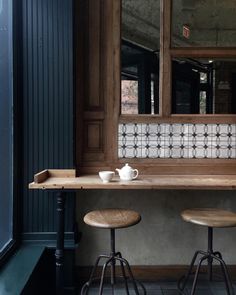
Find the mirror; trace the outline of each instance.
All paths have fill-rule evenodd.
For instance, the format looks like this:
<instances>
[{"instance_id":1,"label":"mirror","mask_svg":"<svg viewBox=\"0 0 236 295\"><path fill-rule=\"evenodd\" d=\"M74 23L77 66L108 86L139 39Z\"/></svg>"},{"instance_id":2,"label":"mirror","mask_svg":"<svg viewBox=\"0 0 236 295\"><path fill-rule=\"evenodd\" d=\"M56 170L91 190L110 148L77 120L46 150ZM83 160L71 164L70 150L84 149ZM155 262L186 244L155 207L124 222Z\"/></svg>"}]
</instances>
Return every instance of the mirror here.
<instances>
[{"instance_id":1,"label":"mirror","mask_svg":"<svg viewBox=\"0 0 236 295\"><path fill-rule=\"evenodd\" d=\"M160 9L159 1L155 0L122 0L122 33L121 56L121 114L159 114L159 46L160 40L159 36Z\"/></svg>"},{"instance_id":2,"label":"mirror","mask_svg":"<svg viewBox=\"0 0 236 295\"><path fill-rule=\"evenodd\" d=\"M159 114L159 59L160 37L160 0L122 0L122 18L121 67L121 114ZM236 114L235 104L236 92L235 88L236 82L236 59L192 58L182 57L184 58L172 58L172 98L171 113L176 114ZM192 47L196 46L203 47L229 47L236 46L236 1L224 0L226 1L208 0L201 1L195 0L174 0L172 4L172 46L179 47Z\"/></svg>"},{"instance_id":3,"label":"mirror","mask_svg":"<svg viewBox=\"0 0 236 295\"><path fill-rule=\"evenodd\" d=\"M200 1L198 0L172 0L172 47L186 47L190 46L192 47L196 46L201 47L236 47L236 1L228 0L221 1L215 0Z\"/></svg>"},{"instance_id":4,"label":"mirror","mask_svg":"<svg viewBox=\"0 0 236 295\"><path fill-rule=\"evenodd\" d=\"M177 114L236 114L236 59L210 59L196 58L192 59L188 58L176 58L172 60L172 113Z\"/></svg>"}]
</instances>

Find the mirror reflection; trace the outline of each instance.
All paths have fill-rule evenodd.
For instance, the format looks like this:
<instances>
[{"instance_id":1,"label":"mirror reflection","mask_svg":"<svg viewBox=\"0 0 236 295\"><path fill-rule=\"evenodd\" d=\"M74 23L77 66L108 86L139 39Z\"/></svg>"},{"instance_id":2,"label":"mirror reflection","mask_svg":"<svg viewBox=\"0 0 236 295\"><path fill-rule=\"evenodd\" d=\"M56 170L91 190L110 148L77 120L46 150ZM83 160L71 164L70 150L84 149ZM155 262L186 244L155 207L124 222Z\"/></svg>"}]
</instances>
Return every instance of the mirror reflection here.
<instances>
[{"instance_id":1,"label":"mirror reflection","mask_svg":"<svg viewBox=\"0 0 236 295\"><path fill-rule=\"evenodd\" d=\"M124 114L157 114L159 105L159 54L138 46L123 40L121 53L122 57L121 89L122 96L121 113Z\"/></svg>"},{"instance_id":2,"label":"mirror reflection","mask_svg":"<svg viewBox=\"0 0 236 295\"><path fill-rule=\"evenodd\" d=\"M159 32L160 10L159 1L155 0L122 0L122 34L121 57L121 114L159 114Z\"/></svg>"},{"instance_id":3,"label":"mirror reflection","mask_svg":"<svg viewBox=\"0 0 236 295\"><path fill-rule=\"evenodd\" d=\"M122 31L121 54L121 114L159 114L159 59L160 37L160 0L122 0ZM236 59L216 59L190 58L185 57L172 59L172 113L177 114L236 114L235 100L236 94L235 88L236 82ZM236 1L228 1L207 0L202 1L192 0L174 0L172 10L172 45L185 47L190 46L210 46L214 47L221 46L236 46Z\"/></svg>"},{"instance_id":4,"label":"mirror reflection","mask_svg":"<svg viewBox=\"0 0 236 295\"><path fill-rule=\"evenodd\" d=\"M201 1L197 0L172 0L172 46L177 47L195 46L204 47L236 47L236 1L228 0L221 1L215 0L205 0Z\"/></svg>"},{"instance_id":5,"label":"mirror reflection","mask_svg":"<svg viewBox=\"0 0 236 295\"><path fill-rule=\"evenodd\" d=\"M172 113L177 114L236 114L236 59L205 59L201 58L197 59L183 58L179 58L172 61Z\"/></svg>"}]
</instances>

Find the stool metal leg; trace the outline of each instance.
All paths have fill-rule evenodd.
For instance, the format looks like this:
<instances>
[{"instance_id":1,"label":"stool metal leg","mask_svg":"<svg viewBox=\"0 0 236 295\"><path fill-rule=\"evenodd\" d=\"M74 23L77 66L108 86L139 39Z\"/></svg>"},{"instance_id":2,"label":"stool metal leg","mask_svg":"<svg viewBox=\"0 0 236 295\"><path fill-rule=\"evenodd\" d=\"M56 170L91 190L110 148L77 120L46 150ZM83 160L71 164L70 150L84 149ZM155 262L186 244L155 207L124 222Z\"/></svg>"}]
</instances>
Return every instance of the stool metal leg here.
<instances>
[{"instance_id":1,"label":"stool metal leg","mask_svg":"<svg viewBox=\"0 0 236 295\"><path fill-rule=\"evenodd\" d=\"M213 255L215 256L214 258L217 260L217 258L215 258L216 257L217 257L221 260L219 260L221 267L222 272L224 277L225 284L226 286L227 294L231 294L229 292L229 286L231 287L232 293L233 295L234 293L234 291L231 280L230 279L229 277L229 284L227 281L227 275L226 275L224 270L226 267L226 270L228 273L227 269L226 264L224 269L223 264L225 264L225 263L222 258L222 255L219 251L215 252L214 252Z\"/></svg>"},{"instance_id":2,"label":"stool metal leg","mask_svg":"<svg viewBox=\"0 0 236 295\"><path fill-rule=\"evenodd\" d=\"M115 265L116 263L115 258L114 260L115 254L115 230L113 229L111 229L110 234L111 250L110 256L114 258L112 259L111 262L111 280L112 292L113 295L114 291L114 286L116 282L115 279L116 274L115 273Z\"/></svg>"},{"instance_id":3,"label":"stool metal leg","mask_svg":"<svg viewBox=\"0 0 236 295\"><path fill-rule=\"evenodd\" d=\"M180 291L184 290L191 274L192 274L193 267L198 255L203 253L201 252L203 251L196 251L194 255L190 264L190 266L186 275L181 278L178 282L178 288Z\"/></svg>"},{"instance_id":4,"label":"stool metal leg","mask_svg":"<svg viewBox=\"0 0 236 295\"><path fill-rule=\"evenodd\" d=\"M221 267L225 282L227 293L228 295L232 294L230 292L231 289L233 295L234 293L234 289L230 278L229 275L227 267L223 259L216 257L218 256L213 256L213 258L217 260L220 263Z\"/></svg>"},{"instance_id":5,"label":"stool metal leg","mask_svg":"<svg viewBox=\"0 0 236 295\"><path fill-rule=\"evenodd\" d=\"M129 291L127 279L125 271L124 265L122 261L120 261L121 269L123 278L124 278L126 293L128 295L129 295ZM118 252L114 255L120 258L123 258L120 252Z\"/></svg>"},{"instance_id":6,"label":"stool metal leg","mask_svg":"<svg viewBox=\"0 0 236 295\"><path fill-rule=\"evenodd\" d=\"M101 278L100 283L99 291L99 295L102 295L104 284L104 279L106 270L109 263L111 263L111 262L113 259L113 257L112 257L106 261L103 266Z\"/></svg>"},{"instance_id":7,"label":"stool metal leg","mask_svg":"<svg viewBox=\"0 0 236 295\"><path fill-rule=\"evenodd\" d=\"M213 259L211 255L213 254L213 231L212 227L208 227L208 255L209 253L208 262L208 277L209 281L212 281L212 267Z\"/></svg>"},{"instance_id":8,"label":"stool metal leg","mask_svg":"<svg viewBox=\"0 0 236 295\"><path fill-rule=\"evenodd\" d=\"M87 294L90 286L94 278L94 273L95 275L96 270L101 259L106 258L111 258L107 255L99 255L98 258L97 258L90 275L89 279L83 286L81 290L81 291L80 295ZM86 289L86 293L84 293L85 291Z\"/></svg>"},{"instance_id":9,"label":"stool metal leg","mask_svg":"<svg viewBox=\"0 0 236 295\"><path fill-rule=\"evenodd\" d=\"M202 262L207 259L208 259L208 255L205 256L204 256L199 260L198 264L194 278L193 287L192 285L191 295L194 295L195 294L196 286L199 274L199 273L201 266Z\"/></svg>"},{"instance_id":10,"label":"stool metal leg","mask_svg":"<svg viewBox=\"0 0 236 295\"><path fill-rule=\"evenodd\" d=\"M222 258L222 254L218 251L217 251L213 253L214 256L218 256L221 260Z\"/></svg>"},{"instance_id":11,"label":"stool metal leg","mask_svg":"<svg viewBox=\"0 0 236 295\"><path fill-rule=\"evenodd\" d=\"M123 262L126 266L127 270L129 274L129 276L132 282L134 289L136 295L139 295L138 286L137 288L136 280L135 280L133 275L129 264L127 260L123 258L120 258L116 257L116 259ZM140 283L139 283L142 288L144 292L144 294L146 294L146 290L142 284Z\"/></svg>"},{"instance_id":12,"label":"stool metal leg","mask_svg":"<svg viewBox=\"0 0 236 295\"><path fill-rule=\"evenodd\" d=\"M213 242L213 228L209 227L208 230L208 252L210 255L208 259L208 275L209 281L212 281L212 265L213 259L214 259L218 260L220 263L226 284L227 285L228 285L229 281L231 286L231 281L227 279L227 277L225 274L225 268L227 272L227 270L226 266L223 260L222 261L222 256L220 252L219 251L215 252L213 252L213 246L212 248ZM229 289L226 285L227 290L227 294L229 292L228 289ZM217 259L217 255L220 258L218 259ZM223 266L224 264L224 268Z\"/></svg>"}]
</instances>

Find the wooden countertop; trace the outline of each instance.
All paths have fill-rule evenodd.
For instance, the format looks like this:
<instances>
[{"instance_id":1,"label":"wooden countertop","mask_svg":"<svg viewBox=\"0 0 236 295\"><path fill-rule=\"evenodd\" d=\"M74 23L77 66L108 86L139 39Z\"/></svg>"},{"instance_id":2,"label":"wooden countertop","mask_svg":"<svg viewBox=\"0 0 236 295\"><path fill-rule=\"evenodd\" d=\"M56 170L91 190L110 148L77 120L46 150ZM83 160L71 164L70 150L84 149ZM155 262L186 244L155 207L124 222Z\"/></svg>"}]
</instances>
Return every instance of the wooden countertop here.
<instances>
[{"instance_id":1,"label":"wooden countertop","mask_svg":"<svg viewBox=\"0 0 236 295\"><path fill-rule=\"evenodd\" d=\"M34 182L29 184L29 189L51 189L57 190L64 189L69 190L92 189L169 189L200 190L236 190L236 175L141 175L136 179L132 181L120 181L118 175L109 183L103 183L98 175L87 175L75 177L75 170L52 170L48 169L38 173L34 177Z\"/></svg>"}]
</instances>

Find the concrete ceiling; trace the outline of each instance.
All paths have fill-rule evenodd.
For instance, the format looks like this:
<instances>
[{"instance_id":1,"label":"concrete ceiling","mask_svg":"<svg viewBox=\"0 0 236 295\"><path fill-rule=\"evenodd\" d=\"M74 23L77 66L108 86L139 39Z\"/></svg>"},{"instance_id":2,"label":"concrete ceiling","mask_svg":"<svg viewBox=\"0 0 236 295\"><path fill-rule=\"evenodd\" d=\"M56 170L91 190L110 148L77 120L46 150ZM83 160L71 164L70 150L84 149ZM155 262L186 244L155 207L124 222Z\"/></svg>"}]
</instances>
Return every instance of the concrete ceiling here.
<instances>
[{"instance_id":1,"label":"concrete ceiling","mask_svg":"<svg viewBox=\"0 0 236 295\"><path fill-rule=\"evenodd\" d=\"M145 47L155 50L159 48L159 34L160 12L159 1L155 0L122 0L122 33L123 37L134 42L139 44Z\"/></svg>"},{"instance_id":2,"label":"concrete ceiling","mask_svg":"<svg viewBox=\"0 0 236 295\"><path fill-rule=\"evenodd\" d=\"M173 41L176 45L187 46L191 45L202 46L236 46L236 0L226 0L222 1L216 0L173 0ZM158 0L122 0L122 33L123 37L150 49L155 50L159 48L159 36L160 8ZM184 38L182 34L182 29L185 24L189 26L191 34L189 39Z\"/></svg>"}]
</instances>

